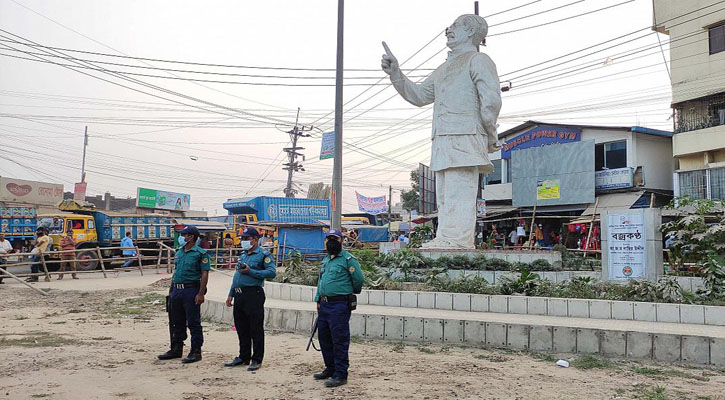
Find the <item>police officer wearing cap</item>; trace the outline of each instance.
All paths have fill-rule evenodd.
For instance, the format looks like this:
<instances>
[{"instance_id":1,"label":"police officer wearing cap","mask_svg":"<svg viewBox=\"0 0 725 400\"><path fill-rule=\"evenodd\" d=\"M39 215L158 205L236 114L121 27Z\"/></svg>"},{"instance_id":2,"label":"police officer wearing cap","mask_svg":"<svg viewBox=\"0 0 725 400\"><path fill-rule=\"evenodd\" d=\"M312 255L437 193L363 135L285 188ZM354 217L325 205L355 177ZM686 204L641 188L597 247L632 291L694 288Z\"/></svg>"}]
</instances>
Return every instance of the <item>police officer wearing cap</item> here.
<instances>
[{"instance_id":1,"label":"police officer wearing cap","mask_svg":"<svg viewBox=\"0 0 725 400\"><path fill-rule=\"evenodd\" d=\"M264 312L265 294L263 288L265 279L272 279L277 275L271 252L258 246L260 235L256 229L249 227L242 232L241 241L242 252L239 258L233 280L226 303L227 307L233 307L234 322L239 342L239 355L232 361L223 365L229 367L248 366L247 370L252 371L258 370L261 366L264 354Z\"/></svg>"},{"instance_id":2,"label":"police officer wearing cap","mask_svg":"<svg viewBox=\"0 0 725 400\"><path fill-rule=\"evenodd\" d=\"M331 387L336 387L347 383L349 361L348 352L350 341L350 335L349 322L351 314L351 301L354 297L353 293L360 293L364 278L358 261L353 255L342 249L343 234L337 230L330 230L326 235L325 247L328 254L322 262L315 300L317 302L318 318L317 323L319 340L325 365L325 369L321 372L313 375L314 379L319 380L327 379L324 386Z\"/></svg>"},{"instance_id":3,"label":"police officer wearing cap","mask_svg":"<svg viewBox=\"0 0 725 400\"><path fill-rule=\"evenodd\" d=\"M200 305L205 301L204 297L206 293L210 267L209 257L206 251L198 246L196 242L200 235L198 229L193 226L186 226L180 233L184 244L176 250L175 265L169 303L169 308L171 331L171 349L157 357L161 360L167 360L182 357L184 341L187 336L186 330L187 325L191 335L191 350L187 357L182 359L182 363L192 363L202 360L201 350L203 343L203 333L201 323Z\"/></svg>"}]
</instances>

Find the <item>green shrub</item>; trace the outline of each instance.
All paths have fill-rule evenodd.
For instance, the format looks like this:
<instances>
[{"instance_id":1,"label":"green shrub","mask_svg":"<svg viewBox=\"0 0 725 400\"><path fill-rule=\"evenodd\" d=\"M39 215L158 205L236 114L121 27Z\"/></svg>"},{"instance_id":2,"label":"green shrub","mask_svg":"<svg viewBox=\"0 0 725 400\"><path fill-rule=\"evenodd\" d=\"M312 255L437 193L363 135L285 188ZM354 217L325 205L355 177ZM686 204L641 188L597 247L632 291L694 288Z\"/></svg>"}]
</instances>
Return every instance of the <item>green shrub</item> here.
<instances>
[{"instance_id":1,"label":"green shrub","mask_svg":"<svg viewBox=\"0 0 725 400\"><path fill-rule=\"evenodd\" d=\"M505 260L496 258L491 258L490 260L489 258L487 265L488 265L488 269L495 271L502 271L511 270L512 265L511 264L511 263Z\"/></svg>"},{"instance_id":2,"label":"green shrub","mask_svg":"<svg viewBox=\"0 0 725 400\"><path fill-rule=\"evenodd\" d=\"M543 259L537 259L530 263L529 268L530 270L535 271L542 271L553 270L552 266L547 260Z\"/></svg>"},{"instance_id":3,"label":"green shrub","mask_svg":"<svg viewBox=\"0 0 725 400\"><path fill-rule=\"evenodd\" d=\"M489 263L489 259L483 254L478 254L472 258L471 261L471 268L475 270L486 270L488 267Z\"/></svg>"},{"instance_id":4,"label":"green shrub","mask_svg":"<svg viewBox=\"0 0 725 400\"><path fill-rule=\"evenodd\" d=\"M449 269L472 269L471 260L467 256L463 255L454 255L450 260L450 264Z\"/></svg>"}]
</instances>

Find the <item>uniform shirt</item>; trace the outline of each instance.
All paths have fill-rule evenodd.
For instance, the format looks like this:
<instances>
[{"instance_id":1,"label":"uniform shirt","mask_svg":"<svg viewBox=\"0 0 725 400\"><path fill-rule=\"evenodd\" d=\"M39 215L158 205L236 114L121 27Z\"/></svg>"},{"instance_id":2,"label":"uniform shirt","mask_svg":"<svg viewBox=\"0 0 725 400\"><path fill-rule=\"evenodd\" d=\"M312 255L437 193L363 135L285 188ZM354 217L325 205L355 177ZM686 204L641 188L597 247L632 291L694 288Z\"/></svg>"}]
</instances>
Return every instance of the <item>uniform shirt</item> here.
<instances>
[{"instance_id":1,"label":"uniform shirt","mask_svg":"<svg viewBox=\"0 0 725 400\"><path fill-rule=\"evenodd\" d=\"M418 107L434 103L434 110L432 130L432 142L431 170L438 171L449 168L478 166L483 173L493 172L493 167L487 155L500 149L498 139L496 123L501 106L500 85L495 63L485 54L473 51L463 53L449 52L448 59L420 84L415 84L401 73L394 73L390 77L394 87L405 100Z\"/></svg>"},{"instance_id":2,"label":"uniform shirt","mask_svg":"<svg viewBox=\"0 0 725 400\"><path fill-rule=\"evenodd\" d=\"M267 250L257 246L251 252L247 251L243 251L236 266L236 270L231 287L229 292L229 296L233 296L234 289L240 287L248 287L255 286L264 287L264 279L273 279L276 275L275 265L272 259L271 253ZM250 268L249 274L243 274L238 271L244 267L245 262Z\"/></svg>"},{"instance_id":3,"label":"uniform shirt","mask_svg":"<svg viewBox=\"0 0 725 400\"><path fill-rule=\"evenodd\" d=\"M354 256L345 250L342 250L341 253L333 258L329 254L324 258L322 262L315 300L317 302L321 296L329 296L346 295L354 293L360 293L364 279L359 262Z\"/></svg>"},{"instance_id":4,"label":"uniform shirt","mask_svg":"<svg viewBox=\"0 0 725 400\"><path fill-rule=\"evenodd\" d=\"M175 259L175 269L173 277L173 283L190 283L199 282L201 279L202 271L209 271L210 269L209 256L205 250L195 245L188 251L183 247L177 249Z\"/></svg>"}]
</instances>

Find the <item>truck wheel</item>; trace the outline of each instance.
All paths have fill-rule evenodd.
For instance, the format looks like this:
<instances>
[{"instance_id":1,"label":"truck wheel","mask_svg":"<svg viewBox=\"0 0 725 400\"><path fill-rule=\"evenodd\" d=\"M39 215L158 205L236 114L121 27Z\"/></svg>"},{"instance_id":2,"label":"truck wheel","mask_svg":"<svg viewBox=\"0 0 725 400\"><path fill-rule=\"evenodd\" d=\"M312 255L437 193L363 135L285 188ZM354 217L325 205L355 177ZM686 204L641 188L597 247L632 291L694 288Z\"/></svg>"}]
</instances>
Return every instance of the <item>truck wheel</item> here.
<instances>
[{"instance_id":1,"label":"truck wheel","mask_svg":"<svg viewBox=\"0 0 725 400\"><path fill-rule=\"evenodd\" d=\"M98 256L95 250L86 250L84 251L80 251L77 255L78 262L77 263L77 270L87 271L94 270L98 268L99 264Z\"/></svg>"}]
</instances>

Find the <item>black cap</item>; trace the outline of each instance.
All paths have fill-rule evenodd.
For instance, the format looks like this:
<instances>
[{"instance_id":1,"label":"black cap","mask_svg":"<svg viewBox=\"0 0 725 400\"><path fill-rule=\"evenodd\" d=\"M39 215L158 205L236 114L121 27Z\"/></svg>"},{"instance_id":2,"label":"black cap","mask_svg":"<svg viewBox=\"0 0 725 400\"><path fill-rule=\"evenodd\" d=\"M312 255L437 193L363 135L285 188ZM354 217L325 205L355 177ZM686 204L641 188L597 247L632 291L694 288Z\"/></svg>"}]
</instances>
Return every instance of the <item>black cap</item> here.
<instances>
[{"instance_id":1,"label":"black cap","mask_svg":"<svg viewBox=\"0 0 725 400\"><path fill-rule=\"evenodd\" d=\"M246 227L242 233L241 237L248 237L255 238L259 238L260 236L259 232L254 228L250 227Z\"/></svg>"},{"instance_id":2,"label":"black cap","mask_svg":"<svg viewBox=\"0 0 725 400\"><path fill-rule=\"evenodd\" d=\"M200 234L199 231L195 226L189 225L188 225L178 233L182 234L180 235L188 234L192 234L199 238Z\"/></svg>"}]
</instances>

